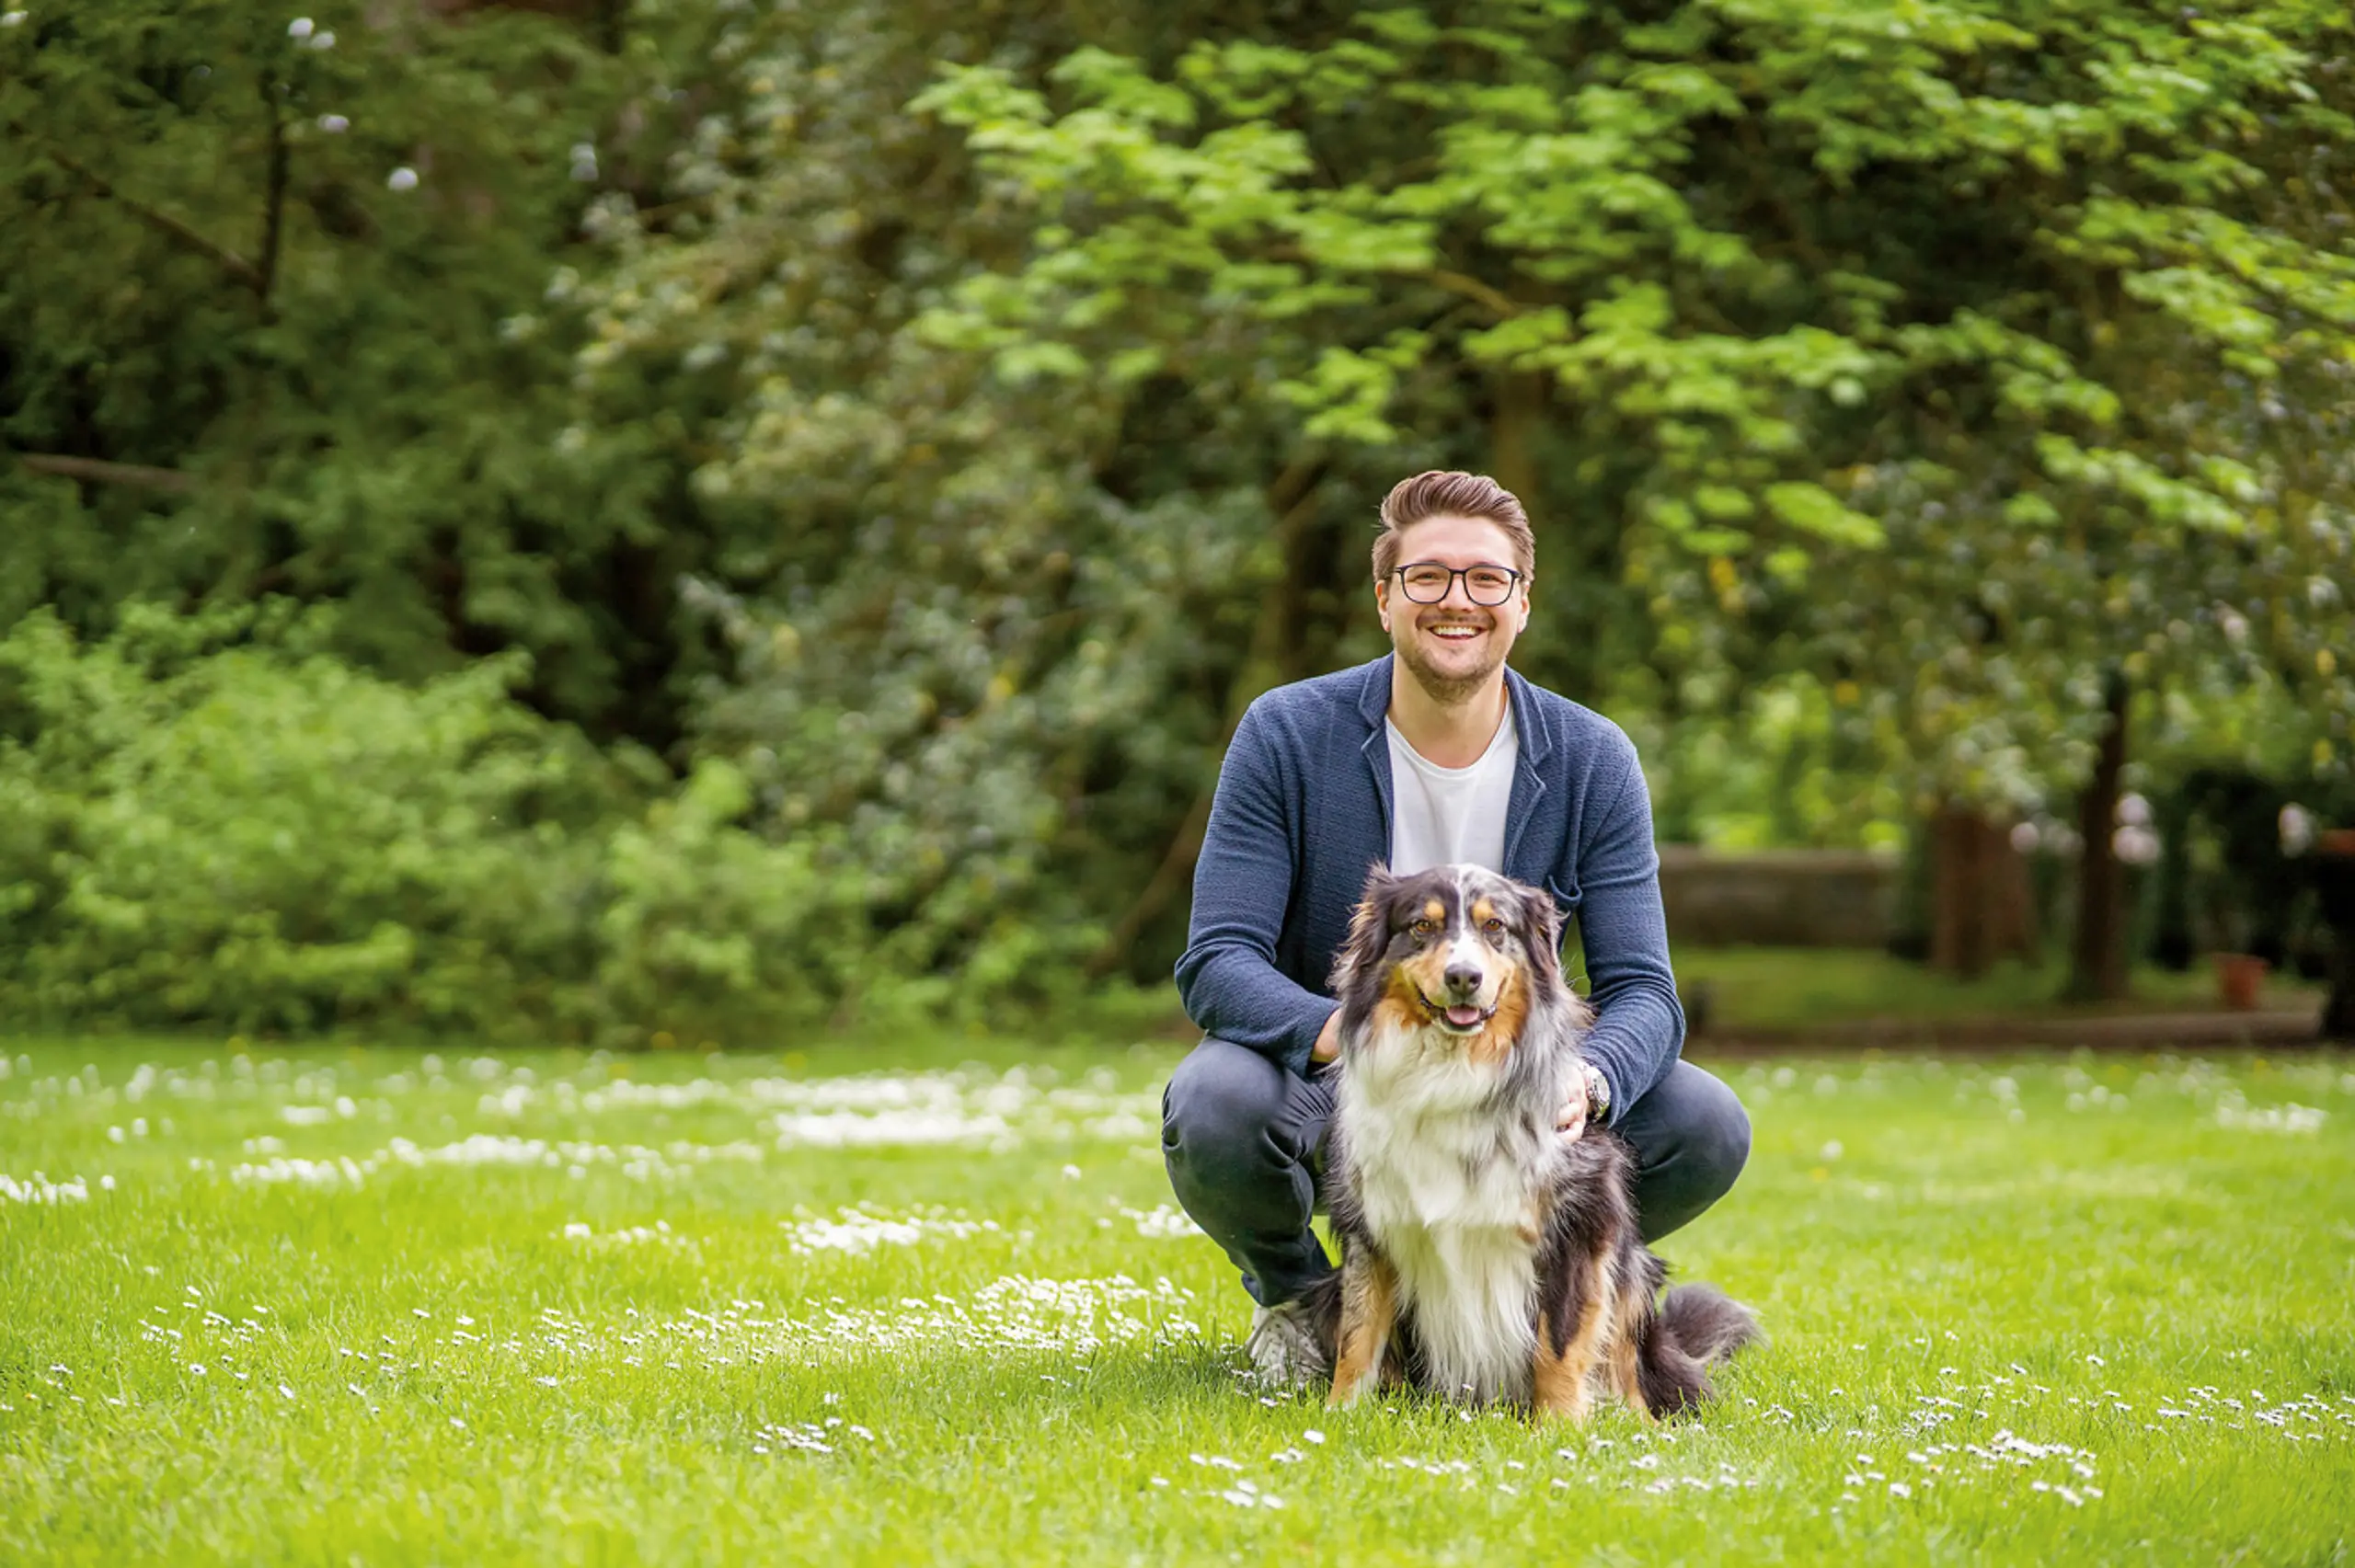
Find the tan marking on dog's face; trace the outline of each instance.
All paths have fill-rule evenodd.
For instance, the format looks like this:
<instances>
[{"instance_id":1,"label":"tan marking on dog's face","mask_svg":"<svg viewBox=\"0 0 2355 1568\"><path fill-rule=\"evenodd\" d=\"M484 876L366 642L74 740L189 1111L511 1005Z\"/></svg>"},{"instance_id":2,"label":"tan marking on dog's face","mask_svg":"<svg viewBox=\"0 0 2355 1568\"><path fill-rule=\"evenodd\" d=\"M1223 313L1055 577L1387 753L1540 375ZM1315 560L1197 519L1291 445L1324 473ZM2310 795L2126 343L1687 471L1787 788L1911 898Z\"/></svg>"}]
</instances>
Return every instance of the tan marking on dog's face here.
<instances>
[{"instance_id":1,"label":"tan marking on dog's face","mask_svg":"<svg viewBox=\"0 0 2355 1568\"><path fill-rule=\"evenodd\" d=\"M1468 1049L1487 1034L1504 986L1530 967L1526 934L1515 926L1524 911L1493 875L1470 866L1443 867L1404 880L1388 892L1379 977L1385 1018L1410 1027L1422 1027ZM1447 1024L1442 1014L1452 1004L1476 1009L1483 1022L1459 1029ZM1492 1036L1484 1060L1498 1059L1498 1049L1519 1033L1518 1022L1509 1033ZM1451 970L1470 978L1470 994L1458 994L1447 980ZM1369 923L1353 924L1353 939L1361 952L1373 933ZM1373 911L1361 906L1360 918L1366 921ZM1525 1020L1528 1002L1519 1009Z\"/></svg>"},{"instance_id":2,"label":"tan marking on dog's face","mask_svg":"<svg viewBox=\"0 0 2355 1568\"><path fill-rule=\"evenodd\" d=\"M1419 1005L1427 1023L1431 1016L1428 1000L1441 997L1445 988L1446 949L1442 941L1435 943L1402 960L1397 967L1392 988L1404 984L1415 989Z\"/></svg>"},{"instance_id":3,"label":"tan marking on dog's face","mask_svg":"<svg viewBox=\"0 0 2355 1568\"><path fill-rule=\"evenodd\" d=\"M1500 1067L1519 1041L1528 1017L1531 990L1525 970L1518 962L1499 958L1506 970L1498 987L1493 1013L1466 1047L1470 1059L1483 1066Z\"/></svg>"},{"instance_id":4,"label":"tan marking on dog's face","mask_svg":"<svg viewBox=\"0 0 2355 1568\"><path fill-rule=\"evenodd\" d=\"M1430 1023L1430 1015L1405 967L1400 966L1393 969L1383 995L1372 1010L1372 1035L1377 1038L1388 1032L1411 1032L1420 1030Z\"/></svg>"}]
</instances>

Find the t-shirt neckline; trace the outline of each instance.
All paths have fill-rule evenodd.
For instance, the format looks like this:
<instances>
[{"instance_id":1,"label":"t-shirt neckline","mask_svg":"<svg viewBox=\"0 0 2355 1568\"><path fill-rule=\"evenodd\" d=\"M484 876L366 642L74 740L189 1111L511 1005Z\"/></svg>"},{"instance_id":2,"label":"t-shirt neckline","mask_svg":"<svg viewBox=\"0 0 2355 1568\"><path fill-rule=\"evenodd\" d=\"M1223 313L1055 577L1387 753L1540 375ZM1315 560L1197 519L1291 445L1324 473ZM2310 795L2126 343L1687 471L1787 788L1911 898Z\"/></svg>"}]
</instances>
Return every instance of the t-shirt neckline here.
<instances>
[{"instance_id":1,"label":"t-shirt neckline","mask_svg":"<svg viewBox=\"0 0 2355 1568\"><path fill-rule=\"evenodd\" d=\"M1509 703L1488 746L1471 764L1453 768L1435 762L1419 751L1388 715L1384 714L1384 724L1390 737L1416 768L1443 779L1454 779L1467 777L1479 772L1493 761L1513 733L1513 715Z\"/></svg>"}]
</instances>

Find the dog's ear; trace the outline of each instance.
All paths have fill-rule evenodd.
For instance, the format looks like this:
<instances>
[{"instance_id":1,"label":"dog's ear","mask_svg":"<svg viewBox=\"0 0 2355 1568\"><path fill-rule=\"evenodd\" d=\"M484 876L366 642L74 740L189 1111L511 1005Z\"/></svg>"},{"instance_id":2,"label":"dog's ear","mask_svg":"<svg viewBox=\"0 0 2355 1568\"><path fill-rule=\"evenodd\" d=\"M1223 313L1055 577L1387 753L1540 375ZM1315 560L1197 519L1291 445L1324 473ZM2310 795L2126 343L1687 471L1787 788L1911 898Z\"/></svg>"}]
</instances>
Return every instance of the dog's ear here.
<instances>
[{"instance_id":1,"label":"dog's ear","mask_svg":"<svg viewBox=\"0 0 2355 1568\"><path fill-rule=\"evenodd\" d=\"M1543 887L1523 885L1521 888L1522 920L1537 991L1545 996L1558 994L1566 986L1561 966L1562 916L1551 894Z\"/></svg>"},{"instance_id":2,"label":"dog's ear","mask_svg":"<svg viewBox=\"0 0 2355 1568\"><path fill-rule=\"evenodd\" d=\"M1360 902L1355 906L1347 937L1336 956L1328 983L1337 994L1346 990L1351 978L1379 963L1388 944L1388 905L1399 880L1390 875L1385 864L1378 861L1370 865L1368 877Z\"/></svg>"}]
</instances>

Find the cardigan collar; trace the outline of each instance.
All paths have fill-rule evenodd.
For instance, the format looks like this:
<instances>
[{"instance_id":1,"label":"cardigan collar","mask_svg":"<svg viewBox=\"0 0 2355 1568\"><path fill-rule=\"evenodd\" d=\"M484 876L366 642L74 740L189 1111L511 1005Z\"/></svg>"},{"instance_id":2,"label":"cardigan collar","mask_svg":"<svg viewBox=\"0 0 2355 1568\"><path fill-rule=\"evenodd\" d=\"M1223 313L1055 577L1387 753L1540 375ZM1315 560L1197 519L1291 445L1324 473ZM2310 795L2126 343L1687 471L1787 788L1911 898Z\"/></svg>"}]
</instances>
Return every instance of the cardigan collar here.
<instances>
[{"instance_id":1,"label":"cardigan collar","mask_svg":"<svg viewBox=\"0 0 2355 1568\"><path fill-rule=\"evenodd\" d=\"M1505 671L1505 681L1522 757L1525 762L1540 761L1550 753L1552 737L1536 714L1534 689L1524 678L1508 666ZM1393 682L1395 654L1387 654L1361 667L1362 680L1357 706L1370 731L1366 744L1369 748L1375 739L1387 739L1384 727Z\"/></svg>"},{"instance_id":2,"label":"cardigan collar","mask_svg":"<svg viewBox=\"0 0 2355 1568\"><path fill-rule=\"evenodd\" d=\"M1524 827L1548 788L1538 766L1550 753L1552 735L1539 718L1533 686L1508 665L1504 675L1516 733L1519 754L1510 804L1504 847L1505 865L1512 866ZM1395 819L1389 750L1385 725L1393 681L1395 652L1363 666L1358 707L1368 729L1361 749L1371 768L1381 809L1383 841L1387 846Z\"/></svg>"}]
</instances>

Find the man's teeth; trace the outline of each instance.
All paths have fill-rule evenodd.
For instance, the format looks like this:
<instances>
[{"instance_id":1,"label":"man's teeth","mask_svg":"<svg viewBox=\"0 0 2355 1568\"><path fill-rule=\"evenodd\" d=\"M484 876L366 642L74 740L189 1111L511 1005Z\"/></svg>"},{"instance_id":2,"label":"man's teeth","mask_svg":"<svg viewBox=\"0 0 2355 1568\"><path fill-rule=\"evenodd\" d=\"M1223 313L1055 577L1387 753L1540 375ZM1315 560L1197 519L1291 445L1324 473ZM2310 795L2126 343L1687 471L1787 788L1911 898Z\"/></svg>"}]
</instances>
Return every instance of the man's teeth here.
<instances>
[{"instance_id":1,"label":"man's teeth","mask_svg":"<svg viewBox=\"0 0 2355 1568\"><path fill-rule=\"evenodd\" d=\"M1432 635L1451 640L1466 640L1479 635L1483 628L1453 625L1432 627Z\"/></svg>"}]
</instances>

